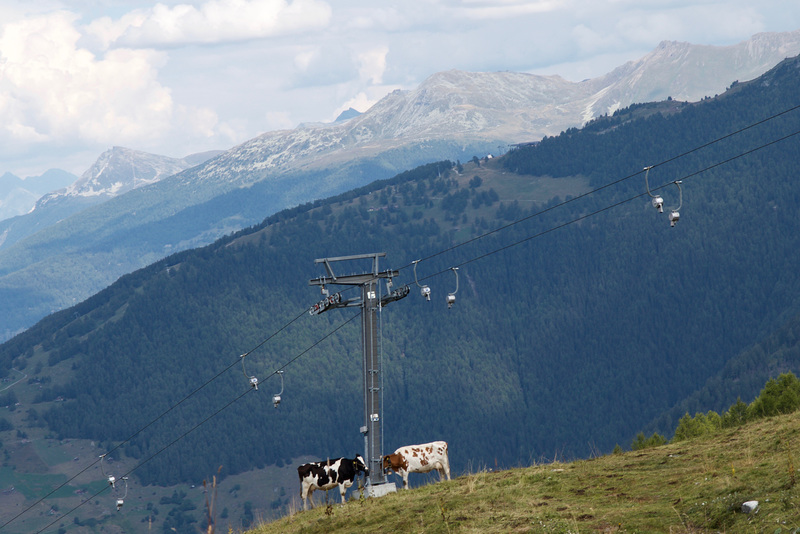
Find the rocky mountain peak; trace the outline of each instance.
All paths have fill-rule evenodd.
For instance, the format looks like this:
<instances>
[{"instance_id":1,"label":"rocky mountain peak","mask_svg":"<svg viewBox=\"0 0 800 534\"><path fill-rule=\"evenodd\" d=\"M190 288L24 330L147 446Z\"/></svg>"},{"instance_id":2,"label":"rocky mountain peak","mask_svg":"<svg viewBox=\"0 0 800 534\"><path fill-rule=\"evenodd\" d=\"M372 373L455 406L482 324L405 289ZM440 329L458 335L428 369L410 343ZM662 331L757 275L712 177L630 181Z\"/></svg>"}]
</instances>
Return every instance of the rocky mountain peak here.
<instances>
[{"instance_id":1,"label":"rocky mountain peak","mask_svg":"<svg viewBox=\"0 0 800 534\"><path fill-rule=\"evenodd\" d=\"M186 168L187 164L178 159L146 153L122 147L116 146L102 154L90 168L75 182L66 191L66 195L91 196L114 196L135 188L155 182L166 176L172 175Z\"/></svg>"},{"instance_id":2,"label":"rocky mountain peak","mask_svg":"<svg viewBox=\"0 0 800 534\"><path fill-rule=\"evenodd\" d=\"M197 164L193 156L180 159L157 155L118 146L114 146L100 155L93 165L69 186L44 196L37 203L37 209L58 199L71 198L95 198L99 200L110 198L140 187L154 183ZM217 153L209 153L209 156Z\"/></svg>"}]
</instances>

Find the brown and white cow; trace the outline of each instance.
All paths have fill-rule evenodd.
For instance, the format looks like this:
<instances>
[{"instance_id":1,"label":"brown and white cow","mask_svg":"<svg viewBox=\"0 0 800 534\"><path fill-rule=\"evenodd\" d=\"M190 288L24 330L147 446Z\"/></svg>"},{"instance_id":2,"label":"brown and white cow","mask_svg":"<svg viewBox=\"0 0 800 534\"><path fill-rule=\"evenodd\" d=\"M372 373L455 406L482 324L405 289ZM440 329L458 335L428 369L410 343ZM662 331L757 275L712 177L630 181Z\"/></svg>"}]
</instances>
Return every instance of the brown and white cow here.
<instances>
[{"instance_id":1,"label":"brown and white cow","mask_svg":"<svg viewBox=\"0 0 800 534\"><path fill-rule=\"evenodd\" d=\"M426 444L407 446L399 448L392 454L383 457L382 462L384 472L393 471L402 477L404 489L408 489L408 473L426 473L436 469L440 476L440 480L445 477L450 481L450 472L448 450L448 444L444 441L435 441Z\"/></svg>"},{"instance_id":2,"label":"brown and white cow","mask_svg":"<svg viewBox=\"0 0 800 534\"><path fill-rule=\"evenodd\" d=\"M298 474L301 485L301 498L303 502L303 509L306 510L306 502L310 501L312 509L314 507L313 492L318 489L327 490L339 486L342 504L345 504L345 495L348 488L352 486L355 479L362 471L368 477L369 472L361 455L357 455L354 459L341 458L304 464L298 467Z\"/></svg>"}]
</instances>

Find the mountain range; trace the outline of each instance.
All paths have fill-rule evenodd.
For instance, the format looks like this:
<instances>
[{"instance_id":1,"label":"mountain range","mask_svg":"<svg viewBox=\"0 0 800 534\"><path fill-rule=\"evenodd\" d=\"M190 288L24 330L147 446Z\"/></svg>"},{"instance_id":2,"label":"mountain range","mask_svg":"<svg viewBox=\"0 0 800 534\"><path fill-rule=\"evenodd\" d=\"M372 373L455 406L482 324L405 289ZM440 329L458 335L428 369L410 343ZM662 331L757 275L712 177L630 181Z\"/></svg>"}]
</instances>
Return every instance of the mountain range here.
<instances>
[{"instance_id":1,"label":"mountain range","mask_svg":"<svg viewBox=\"0 0 800 534\"><path fill-rule=\"evenodd\" d=\"M28 327L42 316L82 300L124 274L176 251L204 245L223 235L259 222L271 213L345 191L431 161L446 159L456 161L505 152L512 145L540 140L632 103L665 98L696 100L722 92L731 83L757 75L790 54L800 52L800 31L776 34L758 34L748 41L729 47L694 46L686 43L664 42L644 58L626 64L599 78L572 83L559 77L505 72L485 73L450 71L434 74L414 90L392 92L367 111L330 124L304 124L292 130L268 132L188 169L172 174L143 171L154 157L163 163L167 158L136 153L133 160L122 156L123 149L117 149L119 176L112 177L104 156L71 187L43 198L31 214L1 222L0 260L0 339L6 339ZM135 188L134 170L139 178L155 182Z\"/></svg>"},{"instance_id":2,"label":"mountain range","mask_svg":"<svg viewBox=\"0 0 800 534\"><path fill-rule=\"evenodd\" d=\"M57 169L50 169L41 175L22 179L17 176L7 172L0 177L0 221L27 213L34 208L37 200L44 195L52 191L65 187L74 182L77 177L70 173Z\"/></svg>"},{"instance_id":3,"label":"mountain range","mask_svg":"<svg viewBox=\"0 0 800 534\"><path fill-rule=\"evenodd\" d=\"M38 195L34 204L24 215L0 221L0 251L27 237L45 229L91 206L99 204L137 188L155 183L164 178L201 163L219 153L214 152L192 155L179 159L156 155L120 147L113 147L102 154L95 163L76 180L74 176L62 171L51 171L41 177L54 175L61 178L59 182L51 180L38 188L43 192ZM73 179L64 187L52 187L51 184L64 182L65 176Z\"/></svg>"}]
</instances>

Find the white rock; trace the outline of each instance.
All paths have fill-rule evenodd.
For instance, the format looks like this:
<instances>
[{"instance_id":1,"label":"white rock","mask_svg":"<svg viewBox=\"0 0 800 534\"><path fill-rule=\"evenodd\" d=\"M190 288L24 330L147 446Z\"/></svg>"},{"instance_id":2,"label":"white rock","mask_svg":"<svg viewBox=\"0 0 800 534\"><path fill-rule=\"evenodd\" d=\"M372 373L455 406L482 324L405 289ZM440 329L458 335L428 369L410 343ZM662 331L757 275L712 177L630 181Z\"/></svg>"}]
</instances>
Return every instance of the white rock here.
<instances>
[{"instance_id":1,"label":"white rock","mask_svg":"<svg viewBox=\"0 0 800 534\"><path fill-rule=\"evenodd\" d=\"M741 509L743 513L754 513L758 512L759 502L754 500L752 501L747 501L742 504Z\"/></svg>"}]
</instances>

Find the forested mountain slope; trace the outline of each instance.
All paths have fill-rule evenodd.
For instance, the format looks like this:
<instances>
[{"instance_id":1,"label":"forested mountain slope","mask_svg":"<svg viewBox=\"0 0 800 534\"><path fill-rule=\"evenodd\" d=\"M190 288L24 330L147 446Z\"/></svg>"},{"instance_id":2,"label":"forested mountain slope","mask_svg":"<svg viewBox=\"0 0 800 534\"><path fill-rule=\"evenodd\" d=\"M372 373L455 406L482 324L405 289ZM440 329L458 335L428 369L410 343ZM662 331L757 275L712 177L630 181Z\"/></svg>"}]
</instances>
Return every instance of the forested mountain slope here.
<instances>
[{"instance_id":1,"label":"forested mountain slope","mask_svg":"<svg viewBox=\"0 0 800 534\"><path fill-rule=\"evenodd\" d=\"M140 483L168 484L206 477L222 464L229 475L307 455L336 457L360 452L362 407L360 331L357 310L343 309L311 317L305 310L321 296L307 281L324 273L316 258L386 251L382 267L401 270L394 284L412 283L412 294L382 311L386 449L434 439L448 440L455 473L470 465L526 465L531 458L583 456L612 449L705 384L733 358L776 331L800 311L800 221L795 212L800 196L795 167L798 151L800 62L794 57L751 83L739 84L720 97L689 105L671 101L634 107L505 156L457 167L447 162L425 166L354 191L276 214L260 224L201 249L178 253L126 277L81 304L51 316L0 347L0 362L10 378L23 371L29 382L11 390L26 406L12 425L25 424L40 437L95 439L105 451L115 446L141 464L134 473ZM666 213L680 201L673 180L682 180L681 220L674 227L651 207L641 168L650 165L650 191L664 196ZM434 293L430 303L418 295L411 262L418 259L417 275ZM284 401L274 410L270 395L281 387L271 372L284 369ZM444 297L456 287L451 267L459 267L457 303L448 311ZM249 373L262 378L258 392L248 387ZM755 396L755 391L729 391L730 398Z\"/></svg>"},{"instance_id":2,"label":"forested mountain slope","mask_svg":"<svg viewBox=\"0 0 800 534\"><path fill-rule=\"evenodd\" d=\"M710 410L721 412L739 397L747 401L761 382L785 372L800 368L800 315L795 315L777 330L727 362L722 370L711 378L696 391L645 427L648 436L652 432L670 432L685 414L705 413Z\"/></svg>"}]
</instances>

